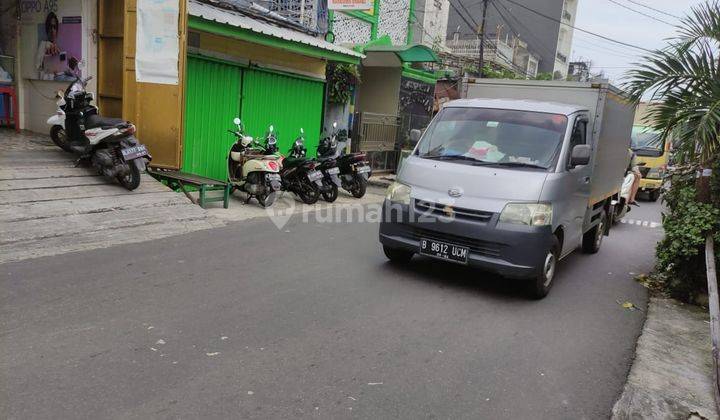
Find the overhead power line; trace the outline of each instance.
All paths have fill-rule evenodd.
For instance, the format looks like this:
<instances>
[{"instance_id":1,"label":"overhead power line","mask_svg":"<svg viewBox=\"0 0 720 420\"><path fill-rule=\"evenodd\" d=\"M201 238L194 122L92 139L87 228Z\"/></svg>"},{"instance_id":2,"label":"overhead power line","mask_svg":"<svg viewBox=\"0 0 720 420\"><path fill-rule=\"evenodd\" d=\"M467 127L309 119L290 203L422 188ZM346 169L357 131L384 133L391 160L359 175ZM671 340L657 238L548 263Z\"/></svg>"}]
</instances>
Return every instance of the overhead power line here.
<instances>
[{"instance_id":1,"label":"overhead power line","mask_svg":"<svg viewBox=\"0 0 720 420\"><path fill-rule=\"evenodd\" d=\"M497 2L503 9L507 11L509 16L520 26L524 29L527 34L536 41L536 46L540 47L550 56L555 56L555 49L549 47L542 41L521 21L516 17L512 13L506 6L499 2ZM491 4L495 9L499 15L508 25L515 33L515 35L520 37L522 40L521 32L517 30L503 12L497 7L496 2L492 2Z\"/></svg>"},{"instance_id":2,"label":"overhead power line","mask_svg":"<svg viewBox=\"0 0 720 420\"><path fill-rule=\"evenodd\" d=\"M680 16L670 13L664 11L650 6L639 2L634 0L626 0L629 2L639 6L644 7L667 16L679 19L683 19Z\"/></svg>"},{"instance_id":3,"label":"overhead power line","mask_svg":"<svg viewBox=\"0 0 720 420\"><path fill-rule=\"evenodd\" d=\"M654 20L671 26L675 26L675 24L666 21L658 18L649 14L643 12L632 8L619 2L615 0L607 0L610 2L625 9L629 10L633 12Z\"/></svg>"},{"instance_id":4,"label":"overhead power line","mask_svg":"<svg viewBox=\"0 0 720 420\"><path fill-rule=\"evenodd\" d=\"M560 20L550 16L528 7L513 0L504 0L506 1L531 12L546 19L553 21L572 28L581 32L586 33L605 40L613 43L630 47L650 53L654 52L649 49L628 43L623 42L615 40L606 36L601 35L563 22Z\"/></svg>"}]
</instances>

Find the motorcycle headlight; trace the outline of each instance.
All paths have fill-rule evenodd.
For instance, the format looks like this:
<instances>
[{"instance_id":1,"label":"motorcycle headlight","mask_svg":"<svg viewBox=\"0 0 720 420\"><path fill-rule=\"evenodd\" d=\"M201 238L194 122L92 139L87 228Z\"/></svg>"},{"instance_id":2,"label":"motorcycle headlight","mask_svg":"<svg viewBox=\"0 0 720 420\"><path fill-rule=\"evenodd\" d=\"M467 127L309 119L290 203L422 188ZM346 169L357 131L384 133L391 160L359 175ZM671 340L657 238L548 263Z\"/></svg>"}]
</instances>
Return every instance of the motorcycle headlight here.
<instances>
[{"instance_id":1,"label":"motorcycle headlight","mask_svg":"<svg viewBox=\"0 0 720 420\"><path fill-rule=\"evenodd\" d=\"M389 201L402 204L409 205L410 201L411 187L401 183L393 182L387 189L386 197Z\"/></svg>"},{"instance_id":2,"label":"motorcycle headlight","mask_svg":"<svg viewBox=\"0 0 720 420\"><path fill-rule=\"evenodd\" d=\"M543 226L552 224L552 205L545 203L536 204L534 203L508 203L504 208L500 214L499 221L504 223L519 224L531 226Z\"/></svg>"}]
</instances>

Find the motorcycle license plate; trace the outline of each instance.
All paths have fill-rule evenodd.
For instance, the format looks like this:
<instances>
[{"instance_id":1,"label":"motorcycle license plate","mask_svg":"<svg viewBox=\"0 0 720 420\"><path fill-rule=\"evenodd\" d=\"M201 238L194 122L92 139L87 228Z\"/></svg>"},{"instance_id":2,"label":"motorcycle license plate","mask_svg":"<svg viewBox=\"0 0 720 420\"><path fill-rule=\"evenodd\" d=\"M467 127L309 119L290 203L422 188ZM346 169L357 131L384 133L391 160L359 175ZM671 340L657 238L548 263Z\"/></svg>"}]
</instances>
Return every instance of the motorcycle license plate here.
<instances>
[{"instance_id":1,"label":"motorcycle license plate","mask_svg":"<svg viewBox=\"0 0 720 420\"><path fill-rule=\"evenodd\" d=\"M128 148L122 149L121 152L125 161L131 160L140 157L147 155L148 153L147 149L145 145L139 145Z\"/></svg>"},{"instance_id":2,"label":"motorcycle license plate","mask_svg":"<svg viewBox=\"0 0 720 420\"><path fill-rule=\"evenodd\" d=\"M328 174L333 175L339 174L340 171L338 167L334 167L327 170L327 172Z\"/></svg>"},{"instance_id":3,"label":"motorcycle license plate","mask_svg":"<svg viewBox=\"0 0 720 420\"><path fill-rule=\"evenodd\" d=\"M356 168L356 172L360 174L370 172L371 168L368 166L362 166Z\"/></svg>"},{"instance_id":4,"label":"motorcycle license plate","mask_svg":"<svg viewBox=\"0 0 720 420\"><path fill-rule=\"evenodd\" d=\"M323 176L321 172L316 170L308 172L308 176L307 174L309 180L314 182L320 179L322 179Z\"/></svg>"},{"instance_id":5,"label":"motorcycle license plate","mask_svg":"<svg viewBox=\"0 0 720 420\"><path fill-rule=\"evenodd\" d=\"M424 238L420 240L420 254L427 255L436 258L458 263L463 264L467 264L468 260L469 248L460 246Z\"/></svg>"}]
</instances>

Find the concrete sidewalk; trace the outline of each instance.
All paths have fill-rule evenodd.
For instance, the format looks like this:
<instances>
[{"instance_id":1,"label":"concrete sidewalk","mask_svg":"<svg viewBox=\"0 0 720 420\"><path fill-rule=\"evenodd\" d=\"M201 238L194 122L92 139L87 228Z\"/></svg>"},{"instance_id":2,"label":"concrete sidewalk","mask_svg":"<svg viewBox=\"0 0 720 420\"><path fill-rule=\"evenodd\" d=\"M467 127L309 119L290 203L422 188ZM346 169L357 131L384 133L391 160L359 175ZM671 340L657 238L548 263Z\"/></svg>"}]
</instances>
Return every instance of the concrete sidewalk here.
<instances>
[{"instance_id":1,"label":"concrete sidewalk","mask_svg":"<svg viewBox=\"0 0 720 420\"><path fill-rule=\"evenodd\" d=\"M0 132L0 242L0 263L19 260L160 238L224 225L221 221L211 216L208 212L193 204L182 194L176 193L148 175L143 175L140 187L132 192L128 191L114 181L98 175L92 168L74 167L74 156L62 151L45 136L24 132L18 134L3 128Z\"/></svg>"},{"instance_id":2,"label":"concrete sidewalk","mask_svg":"<svg viewBox=\"0 0 720 420\"><path fill-rule=\"evenodd\" d=\"M707 310L670 299L653 298L649 304L647 319L637 345L636 356L622 395L613 409L613 419L638 419L642 418L663 419L718 419L713 393L712 361L709 318Z\"/></svg>"}]
</instances>

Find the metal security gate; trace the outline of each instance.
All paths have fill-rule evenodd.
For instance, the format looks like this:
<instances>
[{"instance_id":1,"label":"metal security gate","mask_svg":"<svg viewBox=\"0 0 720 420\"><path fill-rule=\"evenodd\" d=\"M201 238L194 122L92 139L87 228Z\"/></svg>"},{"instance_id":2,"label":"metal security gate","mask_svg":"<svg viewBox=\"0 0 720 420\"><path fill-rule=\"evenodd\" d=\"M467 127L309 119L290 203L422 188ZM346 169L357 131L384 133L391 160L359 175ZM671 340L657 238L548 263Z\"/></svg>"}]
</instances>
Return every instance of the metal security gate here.
<instances>
[{"instance_id":1,"label":"metal security gate","mask_svg":"<svg viewBox=\"0 0 720 420\"><path fill-rule=\"evenodd\" d=\"M226 130L233 129L232 119L239 116L243 122L247 134L257 138L264 136L271 123L277 134L280 151L285 155L302 127L305 131L306 145L309 155L315 155L320 134L323 109L324 83L306 78L241 67L228 63L190 56L187 63L187 76L185 126L182 171L224 181L227 177L227 152L236 138Z\"/></svg>"},{"instance_id":2,"label":"metal security gate","mask_svg":"<svg viewBox=\"0 0 720 420\"><path fill-rule=\"evenodd\" d=\"M234 128L232 120L240 114L241 88L241 68L232 65L191 57L187 59L185 129L182 171L220 180L227 180L227 154L234 140L233 136L226 131Z\"/></svg>"},{"instance_id":3,"label":"metal security gate","mask_svg":"<svg viewBox=\"0 0 720 420\"><path fill-rule=\"evenodd\" d=\"M355 130L356 135L354 151L361 151L366 152L369 160L373 169L381 171L390 171L395 170L398 157L398 150L396 146L400 121L398 116L385 114L366 112L361 112L356 119L356 126Z\"/></svg>"},{"instance_id":4,"label":"metal security gate","mask_svg":"<svg viewBox=\"0 0 720 420\"><path fill-rule=\"evenodd\" d=\"M241 117L248 132L252 135L258 137L263 136L272 123L278 138L278 147L282 153L286 154L299 134L302 127L305 132L305 145L308 151L308 155L315 156L320 134L323 110L324 83L319 81L258 70L247 69L243 71L242 108Z\"/></svg>"}]
</instances>

